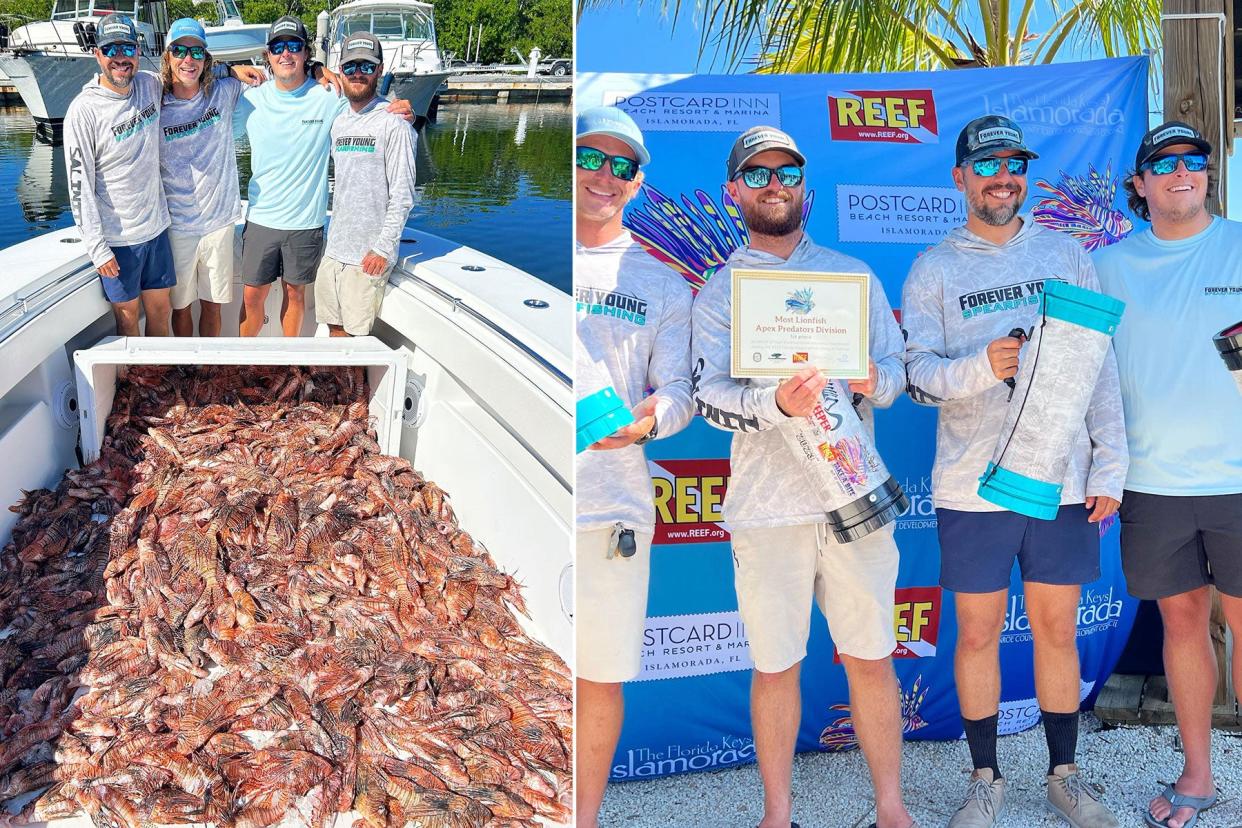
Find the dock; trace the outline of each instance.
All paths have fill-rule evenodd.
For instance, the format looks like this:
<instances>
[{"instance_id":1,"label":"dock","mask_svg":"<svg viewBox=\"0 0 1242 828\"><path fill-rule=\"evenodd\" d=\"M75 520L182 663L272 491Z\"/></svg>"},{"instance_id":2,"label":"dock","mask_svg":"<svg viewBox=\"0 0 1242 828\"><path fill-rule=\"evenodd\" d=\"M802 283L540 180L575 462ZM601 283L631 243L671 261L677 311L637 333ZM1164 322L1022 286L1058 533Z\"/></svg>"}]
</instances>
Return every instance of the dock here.
<instances>
[{"instance_id":1,"label":"dock","mask_svg":"<svg viewBox=\"0 0 1242 828\"><path fill-rule=\"evenodd\" d=\"M521 102L568 101L572 98L572 76L557 77L538 75L532 78L517 74L496 73L492 74L474 73L464 73L450 76L439 95L441 102L495 101L503 103Z\"/></svg>"}]
</instances>

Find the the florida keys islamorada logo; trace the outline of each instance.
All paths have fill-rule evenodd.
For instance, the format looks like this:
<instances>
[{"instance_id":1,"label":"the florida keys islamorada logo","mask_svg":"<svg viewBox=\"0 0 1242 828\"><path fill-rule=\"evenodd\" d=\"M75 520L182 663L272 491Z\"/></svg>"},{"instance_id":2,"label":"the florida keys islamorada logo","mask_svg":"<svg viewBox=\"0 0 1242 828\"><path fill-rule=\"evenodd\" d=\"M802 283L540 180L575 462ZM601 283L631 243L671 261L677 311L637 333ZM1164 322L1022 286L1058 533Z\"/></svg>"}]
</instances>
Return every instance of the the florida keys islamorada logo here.
<instances>
[{"instance_id":1,"label":"the florida keys islamorada logo","mask_svg":"<svg viewBox=\"0 0 1242 828\"><path fill-rule=\"evenodd\" d=\"M813 289L809 287L791 292L785 300L785 307L788 312L800 315L808 314L815 306L813 299Z\"/></svg>"}]
</instances>

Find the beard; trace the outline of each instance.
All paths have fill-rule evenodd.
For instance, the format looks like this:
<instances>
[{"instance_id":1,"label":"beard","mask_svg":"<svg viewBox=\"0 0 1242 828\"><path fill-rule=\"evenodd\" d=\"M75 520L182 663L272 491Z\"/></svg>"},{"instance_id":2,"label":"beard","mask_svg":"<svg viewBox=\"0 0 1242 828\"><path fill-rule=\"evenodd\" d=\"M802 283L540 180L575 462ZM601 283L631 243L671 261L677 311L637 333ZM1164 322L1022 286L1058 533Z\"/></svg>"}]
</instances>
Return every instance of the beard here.
<instances>
[{"instance_id":1,"label":"beard","mask_svg":"<svg viewBox=\"0 0 1242 828\"><path fill-rule=\"evenodd\" d=\"M777 237L790 235L801 227L802 217L803 196L800 191L792 194L788 201L779 205L764 205L757 202L739 203L744 220L751 233Z\"/></svg>"},{"instance_id":2,"label":"beard","mask_svg":"<svg viewBox=\"0 0 1242 828\"><path fill-rule=\"evenodd\" d=\"M977 196L968 196L968 203L971 212L985 223L992 226L1004 226L1010 223L1024 202L1026 195L1026 187L1021 187L1015 192L1012 204L999 206L994 208L988 207L985 196L989 192L1000 188L994 186L983 188Z\"/></svg>"},{"instance_id":3,"label":"beard","mask_svg":"<svg viewBox=\"0 0 1242 828\"><path fill-rule=\"evenodd\" d=\"M118 88L125 89L129 87L133 80L134 76L134 71L124 76L119 76L115 66L109 66L103 70L106 80L112 85Z\"/></svg>"},{"instance_id":4,"label":"beard","mask_svg":"<svg viewBox=\"0 0 1242 828\"><path fill-rule=\"evenodd\" d=\"M368 79L364 86L360 88L351 81L346 81L344 95L352 103L357 103L370 101L375 95L380 77L378 72Z\"/></svg>"}]
</instances>

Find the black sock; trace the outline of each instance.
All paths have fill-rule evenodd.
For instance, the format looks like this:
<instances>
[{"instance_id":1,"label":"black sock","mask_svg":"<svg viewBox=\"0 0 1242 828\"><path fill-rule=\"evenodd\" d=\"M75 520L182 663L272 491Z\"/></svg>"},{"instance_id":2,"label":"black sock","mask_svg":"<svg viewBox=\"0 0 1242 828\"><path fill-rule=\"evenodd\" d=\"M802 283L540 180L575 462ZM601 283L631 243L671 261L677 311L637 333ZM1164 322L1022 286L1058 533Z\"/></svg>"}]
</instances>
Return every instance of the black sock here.
<instances>
[{"instance_id":1,"label":"black sock","mask_svg":"<svg viewBox=\"0 0 1242 828\"><path fill-rule=\"evenodd\" d=\"M994 781L1003 778L998 768L996 755L998 714L977 720L962 719L974 769L992 769Z\"/></svg>"},{"instance_id":2,"label":"black sock","mask_svg":"<svg viewBox=\"0 0 1242 828\"><path fill-rule=\"evenodd\" d=\"M1044 730L1049 752L1049 776L1053 773L1054 768L1061 765L1074 763L1078 734L1079 715L1077 711L1069 713L1052 713L1041 709Z\"/></svg>"}]
</instances>

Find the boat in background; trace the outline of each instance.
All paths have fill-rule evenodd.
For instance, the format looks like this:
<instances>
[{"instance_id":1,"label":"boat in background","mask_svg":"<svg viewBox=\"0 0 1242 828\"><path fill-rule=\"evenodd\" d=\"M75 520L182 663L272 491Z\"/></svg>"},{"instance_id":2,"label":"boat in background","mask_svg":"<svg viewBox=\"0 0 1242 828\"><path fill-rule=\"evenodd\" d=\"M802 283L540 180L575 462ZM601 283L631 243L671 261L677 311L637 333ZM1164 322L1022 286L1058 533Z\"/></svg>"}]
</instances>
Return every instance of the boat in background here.
<instances>
[{"instance_id":1,"label":"boat in background","mask_svg":"<svg viewBox=\"0 0 1242 828\"><path fill-rule=\"evenodd\" d=\"M451 73L437 45L432 5L418 0L352 0L332 10L326 51L328 67L335 72L339 66L343 40L348 34L370 31L383 45L385 72L392 75L392 82L387 91L389 95L409 100L416 119L425 119L433 112L437 93Z\"/></svg>"},{"instance_id":2,"label":"boat in background","mask_svg":"<svg viewBox=\"0 0 1242 828\"><path fill-rule=\"evenodd\" d=\"M50 20L29 22L12 30L0 52L0 71L7 75L37 124L55 129L62 123L71 101L99 69L94 52L96 25L106 14L121 13L133 17L139 34L139 68L158 73L168 24L165 0L56 0ZM214 57L223 63L248 61L262 54L266 45L267 25L244 24L234 0L196 0L196 5L208 5L214 10L214 19L206 21L207 47Z\"/></svg>"}]
</instances>

